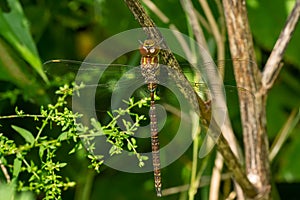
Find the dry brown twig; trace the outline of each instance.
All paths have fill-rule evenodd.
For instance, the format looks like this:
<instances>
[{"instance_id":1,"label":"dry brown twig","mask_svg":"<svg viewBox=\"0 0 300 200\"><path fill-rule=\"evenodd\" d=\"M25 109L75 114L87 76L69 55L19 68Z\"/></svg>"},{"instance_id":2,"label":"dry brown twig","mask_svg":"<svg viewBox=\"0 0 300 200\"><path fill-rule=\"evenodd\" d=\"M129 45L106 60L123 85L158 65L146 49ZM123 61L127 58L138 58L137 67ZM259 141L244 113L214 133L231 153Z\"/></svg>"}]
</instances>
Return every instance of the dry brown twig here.
<instances>
[{"instance_id":1,"label":"dry brown twig","mask_svg":"<svg viewBox=\"0 0 300 200\"><path fill-rule=\"evenodd\" d=\"M9 174L5 166L0 159L0 167L6 179L7 183L10 183L11 181L10 175Z\"/></svg>"}]
</instances>

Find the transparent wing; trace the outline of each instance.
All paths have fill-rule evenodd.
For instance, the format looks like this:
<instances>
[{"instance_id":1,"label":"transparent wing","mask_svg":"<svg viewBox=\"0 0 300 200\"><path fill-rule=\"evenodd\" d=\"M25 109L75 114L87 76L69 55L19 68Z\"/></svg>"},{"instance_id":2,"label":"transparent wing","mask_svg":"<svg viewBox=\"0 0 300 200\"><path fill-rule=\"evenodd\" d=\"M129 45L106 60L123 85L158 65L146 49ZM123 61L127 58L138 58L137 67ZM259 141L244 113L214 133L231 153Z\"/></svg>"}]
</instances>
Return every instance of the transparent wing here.
<instances>
[{"instance_id":1,"label":"transparent wing","mask_svg":"<svg viewBox=\"0 0 300 200\"><path fill-rule=\"evenodd\" d=\"M141 87L145 84L144 79L141 74L139 66L126 65L120 64L104 64L88 63L71 60L52 60L44 63L44 68L48 76L52 78L54 85L60 85L74 81L78 84L82 82L85 86L85 90L91 90L96 91L97 95L95 96L101 96L102 101L111 97L112 91L127 91L138 85L140 89L135 92L136 97L148 96L147 86ZM242 93L248 96L254 96L249 91L243 88L239 88L235 86L235 81L233 76L229 77L225 76L224 81L224 87L226 94L226 99L229 105L229 109L237 111L238 107L238 93ZM195 90L203 99L209 101L212 97L209 88L205 82L195 82L195 76L198 76L193 71L193 67L196 64L181 63L181 66L186 76ZM229 72L233 62L246 63L250 61L238 60L223 60L213 62L221 72L226 68ZM110 105L101 103L97 110L105 111ZM163 97L163 93L164 89L160 88L158 91L159 96ZM205 63L200 67L204 67L212 63Z\"/></svg>"},{"instance_id":2,"label":"transparent wing","mask_svg":"<svg viewBox=\"0 0 300 200\"><path fill-rule=\"evenodd\" d=\"M133 66L117 64L98 64L69 60L52 60L43 64L47 75L53 80L53 86L60 86L66 83L67 84L74 82L78 85L82 83L84 84L84 88L79 91L80 96L73 95L72 99L70 99L69 104L73 111L83 114L85 118L98 118L104 124L110 120L109 114L107 116L107 111L116 110L120 108L126 108L127 105L124 100L128 101L130 97L135 97L138 99L149 96L146 84L145 86L144 79L141 74L139 66ZM128 115L127 118L131 118Z\"/></svg>"},{"instance_id":3,"label":"transparent wing","mask_svg":"<svg viewBox=\"0 0 300 200\"><path fill-rule=\"evenodd\" d=\"M126 74L127 79L134 80L138 80L141 76L138 66L133 66L117 64L104 64L88 63L79 61L71 60L51 60L44 63L44 67L46 74L54 80L54 84L60 85L63 83L69 83L72 81L78 81L76 82L82 81L87 87L91 87L110 88L114 85L116 81ZM130 73L125 73L134 68L136 68L136 71L131 71ZM98 79L97 85L93 85L96 83L92 82L97 80L94 79Z\"/></svg>"},{"instance_id":4,"label":"transparent wing","mask_svg":"<svg viewBox=\"0 0 300 200\"><path fill-rule=\"evenodd\" d=\"M150 96L140 71L140 67L120 64L96 64L70 60L53 60L45 63L44 66L46 72L53 80L54 84L60 85L74 81L78 84L84 83L85 87L80 93L80 99L72 102L72 106L77 111L81 113L89 113L95 110L98 119L105 123L110 118L105 113L108 111L119 108L127 107L123 100L127 100L133 96L137 99ZM253 99L254 95L244 88L239 88L235 86L234 78L229 76L225 75L224 86L225 95L227 107L231 117L233 116L235 121L239 121L239 106L238 95L242 95L247 97ZM214 94L205 82L196 82L200 79L196 76L202 76L193 71L194 64L181 63L183 71L198 94L210 104L210 100L216 98ZM163 87L164 83L160 83L157 93L160 98L160 103L171 104L177 104L167 87ZM212 63L205 63L200 66L204 68L209 65L215 64L220 71L231 69L232 62L238 62L245 64L250 61L236 60L225 60ZM214 141L208 142L202 149L202 154L205 155L214 147ZM168 73L161 73L160 76L164 76ZM167 79L161 78L162 81L168 81ZM148 114L146 110L145 112L146 116ZM88 115L95 117L93 114ZM239 123L234 124L234 126Z\"/></svg>"},{"instance_id":5,"label":"transparent wing","mask_svg":"<svg viewBox=\"0 0 300 200\"><path fill-rule=\"evenodd\" d=\"M86 83L86 86L92 86L88 83L94 78L98 78L97 76L101 75L101 78L97 84L97 87L102 87L111 88L117 80L120 80L120 77L127 76L123 78L133 81L129 84L134 84L136 79L138 81L144 77L142 77L139 69L139 65L133 66L134 65L114 64L106 64L88 63L79 61L71 60L51 60L44 63L45 72L53 79L57 81L53 83L60 85L65 82L68 83L71 81L75 81L76 76L80 73L80 80L77 76L77 81L81 80ZM205 90L207 84L200 82L198 76L202 76L193 70L197 64L184 63L180 63L184 73L189 80L192 84L194 86L200 90ZM214 61L214 63L202 63L200 67L203 68L212 64L217 66L219 72L222 77L224 72L225 68L232 72L232 63L235 62L244 63L248 63L252 61L236 60L223 60L221 61ZM232 91L235 86L235 81L233 76L229 77L225 75L224 80L224 85L229 88L229 91ZM240 90L245 91L241 88L235 88L236 90ZM129 72L130 70L135 69L137 70ZM197 82L195 82L195 77L197 78ZM124 81L125 87L127 86Z\"/></svg>"}]
</instances>

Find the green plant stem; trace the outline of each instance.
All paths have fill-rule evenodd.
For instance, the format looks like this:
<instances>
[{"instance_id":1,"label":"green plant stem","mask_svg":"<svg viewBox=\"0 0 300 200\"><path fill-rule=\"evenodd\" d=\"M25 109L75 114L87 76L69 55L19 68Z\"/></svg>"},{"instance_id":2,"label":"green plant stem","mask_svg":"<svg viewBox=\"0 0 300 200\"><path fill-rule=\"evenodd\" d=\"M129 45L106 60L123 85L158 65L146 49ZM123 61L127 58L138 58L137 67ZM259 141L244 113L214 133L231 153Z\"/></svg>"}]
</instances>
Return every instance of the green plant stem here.
<instances>
[{"instance_id":1,"label":"green plant stem","mask_svg":"<svg viewBox=\"0 0 300 200\"><path fill-rule=\"evenodd\" d=\"M288 119L282 128L277 135L270 149L269 158L270 161L272 162L275 157L280 150L286 140L291 132L299 121L300 119L300 108L297 108L292 111Z\"/></svg>"},{"instance_id":2,"label":"green plant stem","mask_svg":"<svg viewBox=\"0 0 300 200\"><path fill-rule=\"evenodd\" d=\"M27 167L28 168L32 169L31 168L31 167L25 159L25 158L22 157L22 160ZM33 170L32 172L33 174L39 181L40 177L39 178L38 174L36 174Z\"/></svg>"},{"instance_id":3,"label":"green plant stem","mask_svg":"<svg viewBox=\"0 0 300 200\"><path fill-rule=\"evenodd\" d=\"M45 118L45 116L41 115L26 114L22 114L24 115L12 115L4 116L0 116L0 119L7 119L18 118L22 118L26 117L31 118Z\"/></svg>"},{"instance_id":4,"label":"green plant stem","mask_svg":"<svg viewBox=\"0 0 300 200\"><path fill-rule=\"evenodd\" d=\"M51 110L48 115L46 119L42 121L44 122L43 123L40 129L39 130L39 131L35 139L35 144L37 142L43 130L48 123L48 121L50 118L53 112L53 110Z\"/></svg>"}]
</instances>

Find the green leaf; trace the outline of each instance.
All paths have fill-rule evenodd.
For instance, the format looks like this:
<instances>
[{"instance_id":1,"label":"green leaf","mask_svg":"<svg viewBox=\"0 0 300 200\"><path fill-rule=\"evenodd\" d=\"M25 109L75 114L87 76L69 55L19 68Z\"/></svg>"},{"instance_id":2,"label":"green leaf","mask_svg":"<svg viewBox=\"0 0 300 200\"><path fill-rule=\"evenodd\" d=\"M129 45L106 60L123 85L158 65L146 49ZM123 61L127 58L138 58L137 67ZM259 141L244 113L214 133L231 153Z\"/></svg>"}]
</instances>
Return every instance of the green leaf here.
<instances>
[{"instance_id":1,"label":"green leaf","mask_svg":"<svg viewBox=\"0 0 300 200\"><path fill-rule=\"evenodd\" d=\"M150 159L146 156L141 156L141 158L140 156L141 160L146 160Z\"/></svg>"},{"instance_id":2,"label":"green leaf","mask_svg":"<svg viewBox=\"0 0 300 200\"><path fill-rule=\"evenodd\" d=\"M135 138L131 138L132 145L136 145L136 141Z\"/></svg>"},{"instance_id":3,"label":"green leaf","mask_svg":"<svg viewBox=\"0 0 300 200\"><path fill-rule=\"evenodd\" d=\"M78 150L82 149L82 145L83 144L79 143L75 145L74 148L72 148L69 152L69 154L73 154L74 153Z\"/></svg>"},{"instance_id":4,"label":"green leaf","mask_svg":"<svg viewBox=\"0 0 300 200\"><path fill-rule=\"evenodd\" d=\"M20 134L26 141L27 142L28 142L32 145L34 144L35 140L34 136L27 130L17 126L13 125L12 124L12 128Z\"/></svg>"},{"instance_id":5,"label":"green leaf","mask_svg":"<svg viewBox=\"0 0 300 200\"><path fill-rule=\"evenodd\" d=\"M59 167L62 168L66 166L68 164L66 163L59 163Z\"/></svg>"},{"instance_id":6,"label":"green leaf","mask_svg":"<svg viewBox=\"0 0 300 200\"><path fill-rule=\"evenodd\" d=\"M14 159L13 172L13 177L17 177L19 174L21 169L22 163L22 161L20 159L16 158Z\"/></svg>"},{"instance_id":7,"label":"green leaf","mask_svg":"<svg viewBox=\"0 0 300 200\"><path fill-rule=\"evenodd\" d=\"M43 70L41 61L40 61L38 53L34 42L31 36L29 27L28 22L24 14L20 3L16 0L7 0L9 6L11 11L8 13L4 13L0 9L0 25L1 29L0 34L20 55L20 56L33 67L43 79L45 82L49 82Z\"/></svg>"},{"instance_id":8,"label":"green leaf","mask_svg":"<svg viewBox=\"0 0 300 200\"><path fill-rule=\"evenodd\" d=\"M42 159L44 154L45 148L46 150L45 146L41 145L43 146L40 146L39 151L39 156L42 161Z\"/></svg>"},{"instance_id":9,"label":"green leaf","mask_svg":"<svg viewBox=\"0 0 300 200\"><path fill-rule=\"evenodd\" d=\"M67 139L68 137L68 132L64 132L60 134L57 139L59 140L57 141L63 141Z\"/></svg>"},{"instance_id":10,"label":"green leaf","mask_svg":"<svg viewBox=\"0 0 300 200\"><path fill-rule=\"evenodd\" d=\"M127 147L130 152L132 149L132 147L130 143L127 143Z\"/></svg>"}]
</instances>

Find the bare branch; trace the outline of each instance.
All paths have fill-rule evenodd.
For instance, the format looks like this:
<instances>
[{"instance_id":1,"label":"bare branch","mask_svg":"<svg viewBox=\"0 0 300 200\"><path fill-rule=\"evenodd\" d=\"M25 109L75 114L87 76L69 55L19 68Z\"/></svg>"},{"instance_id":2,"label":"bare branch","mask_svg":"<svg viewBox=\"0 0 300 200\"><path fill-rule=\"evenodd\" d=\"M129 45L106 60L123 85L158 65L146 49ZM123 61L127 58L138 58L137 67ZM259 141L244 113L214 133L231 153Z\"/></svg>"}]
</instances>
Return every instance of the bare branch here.
<instances>
[{"instance_id":1,"label":"bare branch","mask_svg":"<svg viewBox=\"0 0 300 200\"><path fill-rule=\"evenodd\" d=\"M199 44L203 47L204 47L204 49L208 50L208 47L203 33L202 29L197 20L197 16L194 9L192 2L189 0L181 0L181 4L183 8L188 15L188 18L190 22L192 28L196 39Z\"/></svg>"},{"instance_id":2,"label":"bare branch","mask_svg":"<svg viewBox=\"0 0 300 200\"><path fill-rule=\"evenodd\" d=\"M216 156L214 167L212 173L212 177L210 183L210 188L211 188L209 192L210 192L209 197L210 200L218 200L219 198L219 193L221 178L221 174L223 166L224 160L223 162L223 158L219 152L218 152Z\"/></svg>"},{"instance_id":3,"label":"bare branch","mask_svg":"<svg viewBox=\"0 0 300 200\"><path fill-rule=\"evenodd\" d=\"M170 19L155 5L152 1L148 0L142 0L147 7L151 9L151 11L155 13L158 18L164 23L169 23L170 21Z\"/></svg>"},{"instance_id":4,"label":"bare branch","mask_svg":"<svg viewBox=\"0 0 300 200\"><path fill-rule=\"evenodd\" d=\"M298 0L297 0L293 9L289 17L288 18L284 28L283 29L268 59L263 72L262 77L262 89L265 91L269 90L273 85L280 71L282 66L280 63L283 57L283 55L288 44L296 27L298 20L299 22L300 10L300 1Z\"/></svg>"},{"instance_id":5,"label":"bare branch","mask_svg":"<svg viewBox=\"0 0 300 200\"><path fill-rule=\"evenodd\" d=\"M255 57L251 32L249 26L246 8L246 4L245 0L238 1L234 0L223 0L223 4L230 46L231 55L233 59L238 59L247 60L251 62L233 62L237 86L248 90L256 96L254 98L244 92L239 92L239 97L244 139L246 166L247 175L249 179L256 187L260 193L260 196L270 196L270 170L268 156L268 140L266 132L266 115L265 113L266 97L262 95L256 95L261 87L261 74L258 68L255 64Z\"/></svg>"},{"instance_id":6,"label":"bare branch","mask_svg":"<svg viewBox=\"0 0 300 200\"><path fill-rule=\"evenodd\" d=\"M258 193L256 189L248 179L240 163L234 155L229 146L227 141L222 134L221 134L218 140L217 141L217 148L222 155L227 166L230 171L233 172L233 175L236 181L241 187L242 189L248 197L253 197L257 196Z\"/></svg>"},{"instance_id":7,"label":"bare branch","mask_svg":"<svg viewBox=\"0 0 300 200\"><path fill-rule=\"evenodd\" d=\"M208 21L211 28L212 33L216 41L218 50L218 60L224 60L225 58L225 50L224 37L218 27L216 20L215 20L211 10L209 7L208 2L205 0L199 0L199 2L201 5L203 9ZM225 71L221 72L222 77L224 77L224 72ZM220 13L221 15L224 13Z\"/></svg>"}]
</instances>

